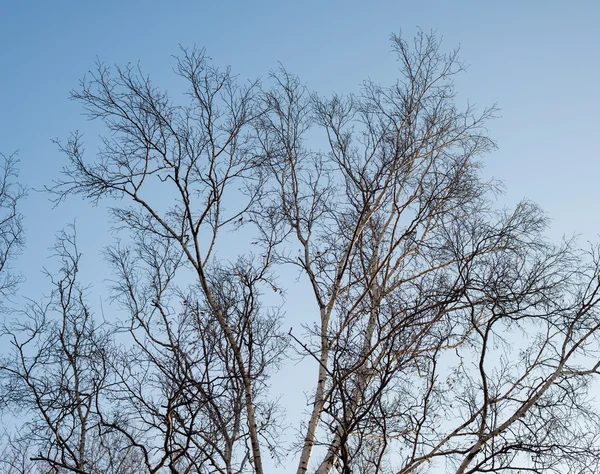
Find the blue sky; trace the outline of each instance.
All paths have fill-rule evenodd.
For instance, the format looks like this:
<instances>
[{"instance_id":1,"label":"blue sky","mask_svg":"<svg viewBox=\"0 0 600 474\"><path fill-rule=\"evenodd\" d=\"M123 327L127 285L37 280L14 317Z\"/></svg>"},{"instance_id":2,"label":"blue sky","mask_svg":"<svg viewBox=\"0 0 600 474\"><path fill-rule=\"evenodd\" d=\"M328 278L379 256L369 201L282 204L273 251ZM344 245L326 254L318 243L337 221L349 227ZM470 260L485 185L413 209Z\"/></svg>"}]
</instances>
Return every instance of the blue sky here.
<instances>
[{"instance_id":1,"label":"blue sky","mask_svg":"<svg viewBox=\"0 0 600 474\"><path fill-rule=\"evenodd\" d=\"M79 105L68 100L69 92L98 59L110 64L140 63L160 87L174 88L172 69L179 45L205 47L217 65L229 65L244 78L264 77L281 62L311 87L323 93L355 91L365 77L387 84L396 80L396 65L389 41L390 34L402 30L409 38L418 29L438 31L447 50L460 45L462 60L469 65L468 72L458 79L459 100L484 106L498 103L501 117L489 124L490 132L500 148L488 157L485 173L505 181L507 192L503 202L512 203L526 197L540 204L553 220L551 239L580 234L582 240L597 240L600 229L598 216L600 163L599 143L600 69L600 2L594 1L387 1L187 1L14 1L0 2L0 151L7 154L19 149L22 182L32 188L41 188L56 176L64 161L51 139L66 139L71 131L81 130L93 141L94 129L83 119ZM24 206L27 248L18 265L28 279L22 290L35 298L42 266L50 264L47 259L55 232L77 217L80 237L92 268L101 264L98 254L109 235L103 210L72 200L54 210L43 193L31 192Z\"/></svg>"},{"instance_id":2,"label":"blue sky","mask_svg":"<svg viewBox=\"0 0 600 474\"><path fill-rule=\"evenodd\" d=\"M280 62L299 75L312 88L322 92L355 90L366 76L385 83L395 80L396 64L390 51L389 34L403 30L408 37L418 28L438 31L448 49L461 45L461 56L470 68L458 81L462 101L468 99L482 107L497 102L502 116L490 124L490 133L500 146L488 159L487 172L506 182L508 203L526 197L540 203L554 220L552 236L579 234L585 239L594 239L600 230L595 204L600 200L597 109L600 102L600 4L594 1L458 2L350 1L268 1L176 2L107 0L102 2L46 1L4 1L0 7L0 150L6 154L19 149L23 182L39 188L55 176L63 161L51 139L67 137L74 130L90 131L77 104L67 100L69 92L98 58L111 65L138 61L159 85L168 88L173 80L171 69L178 45L206 47L216 64L230 65L244 78L263 77ZM31 193L24 209L27 215L28 255L26 266L39 264L55 231L77 215L83 220L90 210L73 202L52 212L43 194Z\"/></svg>"}]
</instances>

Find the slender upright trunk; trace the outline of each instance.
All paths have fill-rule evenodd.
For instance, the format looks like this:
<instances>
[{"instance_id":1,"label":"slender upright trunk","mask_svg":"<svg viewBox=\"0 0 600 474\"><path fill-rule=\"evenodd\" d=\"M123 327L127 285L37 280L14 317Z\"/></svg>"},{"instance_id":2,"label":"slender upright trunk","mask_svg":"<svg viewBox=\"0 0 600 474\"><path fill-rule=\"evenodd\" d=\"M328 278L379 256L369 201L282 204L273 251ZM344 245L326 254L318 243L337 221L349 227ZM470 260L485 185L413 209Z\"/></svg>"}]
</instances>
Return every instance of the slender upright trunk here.
<instances>
[{"instance_id":1,"label":"slender upright trunk","mask_svg":"<svg viewBox=\"0 0 600 474\"><path fill-rule=\"evenodd\" d=\"M361 353L362 360L357 372L358 382L350 397L350 405L347 410L351 417L354 416L359 404L362 400L363 394L372 378L372 374L368 367L368 358L372 348L372 340L377 320L378 310L381 298L381 292L376 283L373 283L372 297L373 303L370 311L368 323L363 342L363 347ZM324 459L317 470L315 474L330 474L334 466L335 460L342 448L343 438L342 428L338 427Z\"/></svg>"},{"instance_id":2,"label":"slender upright trunk","mask_svg":"<svg viewBox=\"0 0 600 474\"><path fill-rule=\"evenodd\" d=\"M319 361L319 365L318 379L312 411L306 433L302 451L297 470L297 474L304 474L307 472L312 452L316 439L317 430L323 409L326 400L325 393L328 377L328 364L330 348L329 345L329 317L330 311L326 308L321 308L321 315L322 330L321 337L321 352Z\"/></svg>"}]
</instances>

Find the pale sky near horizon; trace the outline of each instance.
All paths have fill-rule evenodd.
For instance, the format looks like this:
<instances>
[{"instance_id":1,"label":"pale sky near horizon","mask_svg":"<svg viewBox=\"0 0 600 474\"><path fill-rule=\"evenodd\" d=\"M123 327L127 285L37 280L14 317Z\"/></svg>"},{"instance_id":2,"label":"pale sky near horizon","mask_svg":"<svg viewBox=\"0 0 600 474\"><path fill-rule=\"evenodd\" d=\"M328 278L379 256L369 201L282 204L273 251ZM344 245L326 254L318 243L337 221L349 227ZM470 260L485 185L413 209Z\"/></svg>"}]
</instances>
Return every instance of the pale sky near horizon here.
<instances>
[{"instance_id":1,"label":"pale sky near horizon","mask_svg":"<svg viewBox=\"0 0 600 474\"><path fill-rule=\"evenodd\" d=\"M419 27L425 31L436 30L446 50L461 46L460 56L470 68L457 81L459 100L472 102L481 107L497 103L501 110L497 119L489 123L490 135L500 147L486 158L485 174L500 178L506 185L505 203L511 204L525 198L538 202L554 221L549 236L554 240L578 234L582 241L599 241L600 163L600 1L410 1L222 1L206 1L108 0L95 2L0 0L0 152L7 154L19 150L22 183L38 190L55 178L64 161L52 139L66 139L71 132L91 130L78 104L68 100L69 92L98 59L109 64L139 63L157 85L168 89L174 78L172 69L179 45L205 47L216 64L230 67L244 79L264 77L280 63L303 80L309 87L322 93L356 91L365 77L388 85L396 79L396 63L389 42L390 34L401 31L410 38ZM56 232L76 217L81 238L94 266L101 264L98 255L108 236L104 214L75 198L53 210L45 194L31 191L24 207L27 247L16 266L28 277L22 291L35 299L42 266L49 264L47 258Z\"/></svg>"}]
</instances>

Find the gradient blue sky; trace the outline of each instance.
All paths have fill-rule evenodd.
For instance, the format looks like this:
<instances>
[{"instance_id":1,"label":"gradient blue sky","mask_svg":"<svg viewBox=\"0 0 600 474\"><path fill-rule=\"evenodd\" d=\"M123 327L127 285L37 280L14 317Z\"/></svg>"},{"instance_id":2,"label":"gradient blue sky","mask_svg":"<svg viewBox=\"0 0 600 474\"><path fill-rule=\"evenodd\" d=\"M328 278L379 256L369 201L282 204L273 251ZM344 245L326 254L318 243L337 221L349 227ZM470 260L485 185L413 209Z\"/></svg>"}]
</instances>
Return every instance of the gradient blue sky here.
<instances>
[{"instance_id":1,"label":"gradient blue sky","mask_svg":"<svg viewBox=\"0 0 600 474\"><path fill-rule=\"evenodd\" d=\"M309 86L322 92L355 90L365 76L384 82L394 81L396 64L390 51L389 34L402 30L409 36L418 28L437 30L448 49L460 45L462 59L471 67L459 80L460 96L482 106L498 102L501 117L490 124L490 131L500 148L488 158L487 172L506 182L508 203L526 197L540 203L554 220L552 236L579 234L585 239L595 239L600 230L596 204L600 201L598 137L600 94L600 1L410 1L211 1L30 1L0 1L0 152L19 150L23 182L39 188L56 174L63 161L51 139L67 137L74 129L88 130L77 104L67 100L68 94L97 58L109 64L140 61L157 83L168 88L173 78L171 70L179 44L205 46L217 64L230 65L244 77L265 76L279 61L306 81ZM74 202L53 211L42 194L31 193L25 207L29 257L24 264L28 272L40 263L56 229L78 216L83 220L90 211Z\"/></svg>"},{"instance_id":2,"label":"gradient blue sky","mask_svg":"<svg viewBox=\"0 0 600 474\"><path fill-rule=\"evenodd\" d=\"M490 135L498 141L499 149L488 157L485 173L505 181L507 192L504 202L513 203L525 197L539 203L554 220L550 236L557 241L563 235L581 234L581 240L597 240L600 229L598 216L600 163L599 143L600 69L600 1L591 1L373 1L170 1L48 1L0 1L0 151L7 154L19 149L22 181L30 187L41 188L56 176L64 160L50 139L65 138L76 128L94 137L77 104L68 100L69 91L94 64L96 57L111 65L139 61L156 83L169 89L178 45L205 47L217 65L229 65L244 78L264 77L280 62L321 93L355 91L365 77L388 84L395 80L396 62L390 51L389 35L402 29L409 37L419 28L438 31L447 50L461 45L461 57L470 67L457 83L461 98L483 106L498 102L501 117L490 123ZM77 217L81 240L94 265L100 265L97 255L107 237L105 216L101 210L90 210L89 204L73 200L54 210L43 193L31 192L23 207L28 246L18 265L28 278L22 290L35 297L42 265L47 265L48 250L56 231Z\"/></svg>"}]
</instances>

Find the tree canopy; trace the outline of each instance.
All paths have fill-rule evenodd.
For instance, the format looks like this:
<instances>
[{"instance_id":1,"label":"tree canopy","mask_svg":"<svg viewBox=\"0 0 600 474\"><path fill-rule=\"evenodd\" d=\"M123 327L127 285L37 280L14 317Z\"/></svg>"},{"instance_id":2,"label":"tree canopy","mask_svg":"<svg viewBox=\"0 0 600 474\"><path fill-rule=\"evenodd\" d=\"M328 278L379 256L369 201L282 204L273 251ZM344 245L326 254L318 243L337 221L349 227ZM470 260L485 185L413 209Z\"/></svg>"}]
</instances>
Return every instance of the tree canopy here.
<instances>
[{"instance_id":1,"label":"tree canopy","mask_svg":"<svg viewBox=\"0 0 600 474\"><path fill-rule=\"evenodd\" d=\"M53 250L62 268L49 276L54 290L48 300L27 304L1 330L8 349L0 360L0 409L20 413L20 422L7 430L2 473L263 473L294 466L297 473L588 473L599 472L598 411L588 392L600 370L599 248L579 249L573 240L555 244L544 237L549 220L535 204L525 201L508 210L495 202L501 184L483 178L481 158L495 147L486 127L496 109L459 105L453 79L464 70L456 51L444 53L435 35L420 33L411 42L394 35L391 42L399 64L399 79L387 87L367 79L355 94L326 96L309 90L298 77L279 67L263 81L244 82L229 70L215 67L202 49L182 49L174 71L187 85L187 94L177 101L134 66L109 68L100 62L72 94L91 120L99 121L106 132L97 151L88 152L79 133L58 144L66 161L61 180L47 186L56 203L74 196L107 204L118 241L104 249L105 260L112 270L111 290L119 315L104 320L96 316L78 272L82 261L73 227L60 234ZM291 357L302 357L314 371L308 380L293 381L307 393L306 415L292 428L285 419L286 403L269 381L274 371L293 371ZM4 275L3 256L22 240L14 184L0 189L0 210L8 209L8 216L0 225L0 272ZM306 308L288 308L285 296L305 288ZM282 287L283 276L292 274L305 284ZM13 178L13 161L6 160L5 179Z\"/></svg>"}]
</instances>

